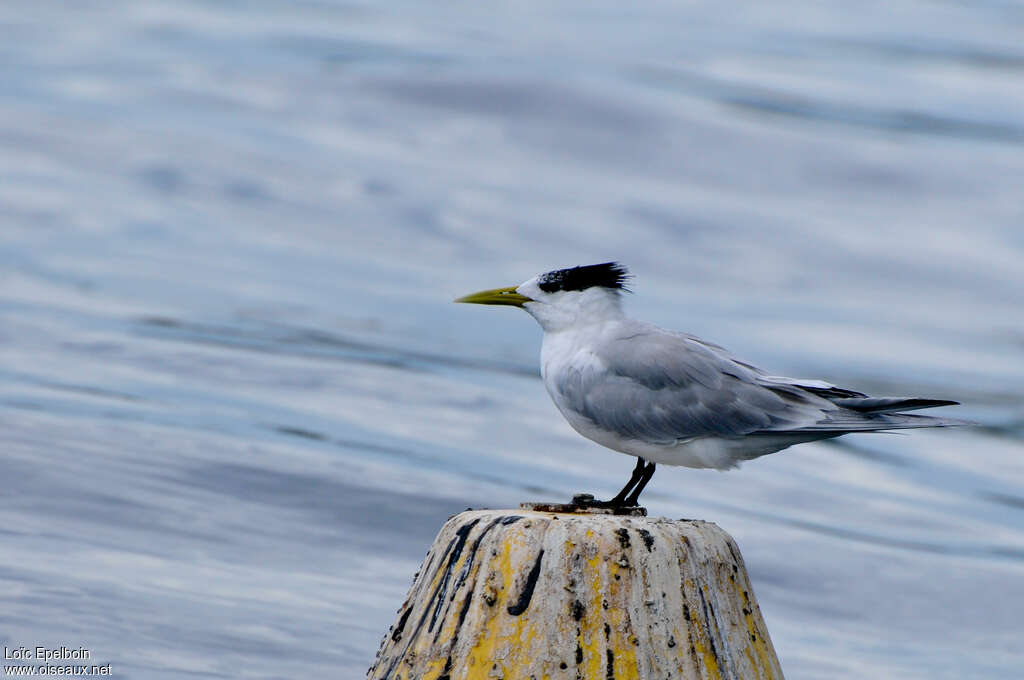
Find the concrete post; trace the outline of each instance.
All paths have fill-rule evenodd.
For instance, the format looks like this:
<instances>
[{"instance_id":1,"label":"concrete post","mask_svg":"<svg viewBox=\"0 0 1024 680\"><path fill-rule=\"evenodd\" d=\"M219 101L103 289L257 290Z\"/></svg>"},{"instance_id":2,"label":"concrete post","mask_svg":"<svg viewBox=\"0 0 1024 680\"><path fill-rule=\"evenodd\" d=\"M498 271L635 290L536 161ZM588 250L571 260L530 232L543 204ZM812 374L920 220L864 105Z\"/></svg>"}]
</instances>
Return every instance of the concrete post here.
<instances>
[{"instance_id":1,"label":"concrete post","mask_svg":"<svg viewBox=\"0 0 1024 680\"><path fill-rule=\"evenodd\" d=\"M738 550L730 536L710 522L578 512L565 513L528 510L466 511L449 519L436 538L368 675L374 680L572 680L689 679L722 680L783 679L783 675Z\"/></svg>"}]
</instances>

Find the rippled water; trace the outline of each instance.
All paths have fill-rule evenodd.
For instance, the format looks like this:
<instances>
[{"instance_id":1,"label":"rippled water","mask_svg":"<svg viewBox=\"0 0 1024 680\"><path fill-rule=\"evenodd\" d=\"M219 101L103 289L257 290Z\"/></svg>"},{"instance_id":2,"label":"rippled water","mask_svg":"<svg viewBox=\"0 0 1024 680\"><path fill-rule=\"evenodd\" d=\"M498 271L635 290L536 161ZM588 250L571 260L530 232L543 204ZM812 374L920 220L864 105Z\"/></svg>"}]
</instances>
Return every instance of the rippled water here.
<instances>
[{"instance_id":1,"label":"rippled water","mask_svg":"<svg viewBox=\"0 0 1024 680\"><path fill-rule=\"evenodd\" d=\"M376 4L255 2L8 3L0 6L4 86L0 91L0 636L5 645L85 646L123 678L358 677L366 670L437 527L459 509L616 491L633 464L574 435L550 404L537 375L539 329L520 311L450 305L457 294L521 281L546 269L618 258L637 274L629 308L639 317L706 337L775 373L823 378L859 390L960 399L976 428L856 437L795 448L728 473L661 468L645 497L652 514L711 519L733 533L742 548L781 661L790 678L963 678L1024 674L1024 312L1024 9L1013 3L610 4Z\"/></svg>"}]
</instances>

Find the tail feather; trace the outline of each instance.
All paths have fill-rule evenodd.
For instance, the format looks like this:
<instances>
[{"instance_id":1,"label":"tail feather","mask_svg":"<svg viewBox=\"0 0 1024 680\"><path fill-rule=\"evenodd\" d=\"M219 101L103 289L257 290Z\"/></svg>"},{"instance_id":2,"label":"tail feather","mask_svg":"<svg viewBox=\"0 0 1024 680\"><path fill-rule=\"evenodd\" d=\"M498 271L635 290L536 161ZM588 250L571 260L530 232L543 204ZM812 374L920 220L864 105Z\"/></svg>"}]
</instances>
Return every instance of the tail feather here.
<instances>
[{"instance_id":1,"label":"tail feather","mask_svg":"<svg viewBox=\"0 0 1024 680\"><path fill-rule=\"evenodd\" d=\"M841 434L848 433L924 428L966 426L975 424L969 421L959 419L899 413L881 413L877 414L864 414L860 420L854 420L839 418L831 418L810 426L790 431L801 432L825 432Z\"/></svg>"},{"instance_id":2,"label":"tail feather","mask_svg":"<svg viewBox=\"0 0 1024 680\"><path fill-rule=\"evenodd\" d=\"M954 401L920 398L866 397L842 397L829 400L841 408L827 413L823 419L813 424L805 425L797 428L761 431L755 434L776 434L781 430L791 434L815 434L821 437L832 437L847 433L972 425L972 422L953 418L926 416L907 413L903 411L958 404Z\"/></svg>"}]
</instances>

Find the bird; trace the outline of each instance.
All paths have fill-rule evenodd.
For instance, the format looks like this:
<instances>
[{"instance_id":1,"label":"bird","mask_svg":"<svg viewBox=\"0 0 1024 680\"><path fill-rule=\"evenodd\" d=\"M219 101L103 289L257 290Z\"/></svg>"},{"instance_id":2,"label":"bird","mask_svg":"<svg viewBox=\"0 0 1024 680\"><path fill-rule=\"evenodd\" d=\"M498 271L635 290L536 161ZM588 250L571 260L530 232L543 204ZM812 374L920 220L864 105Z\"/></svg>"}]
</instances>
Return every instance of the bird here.
<instances>
[{"instance_id":1,"label":"bird","mask_svg":"<svg viewBox=\"0 0 1024 680\"><path fill-rule=\"evenodd\" d=\"M627 484L609 501L595 501L591 495L577 495L573 502L597 507L624 508L639 506L639 496L650 481L658 464L727 470L747 461L802 443L833 438L851 433L965 425L966 421L904 413L912 410L960 404L953 400L909 397L874 397L818 379L797 379L771 375L711 342L627 317L621 300L632 275L617 261L548 271L515 286L481 291L454 300L459 303L512 306L526 310L539 324L543 332L540 359L543 384L559 412L579 434L607 448L638 458Z\"/></svg>"}]
</instances>

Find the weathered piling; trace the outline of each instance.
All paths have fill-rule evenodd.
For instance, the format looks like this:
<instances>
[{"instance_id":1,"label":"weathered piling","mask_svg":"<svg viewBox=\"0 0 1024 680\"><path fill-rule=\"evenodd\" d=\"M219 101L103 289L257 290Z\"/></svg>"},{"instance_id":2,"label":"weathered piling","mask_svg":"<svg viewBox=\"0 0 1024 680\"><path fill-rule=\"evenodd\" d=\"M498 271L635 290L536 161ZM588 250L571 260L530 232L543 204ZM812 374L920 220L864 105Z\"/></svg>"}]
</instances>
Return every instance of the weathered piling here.
<instances>
[{"instance_id":1,"label":"weathered piling","mask_svg":"<svg viewBox=\"0 0 1024 680\"><path fill-rule=\"evenodd\" d=\"M691 679L781 679L783 675L751 587L740 553L730 535L709 522L601 514L544 512L529 510L483 510L464 512L451 518L437 536L370 670L369 678L393 680Z\"/></svg>"}]
</instances>

